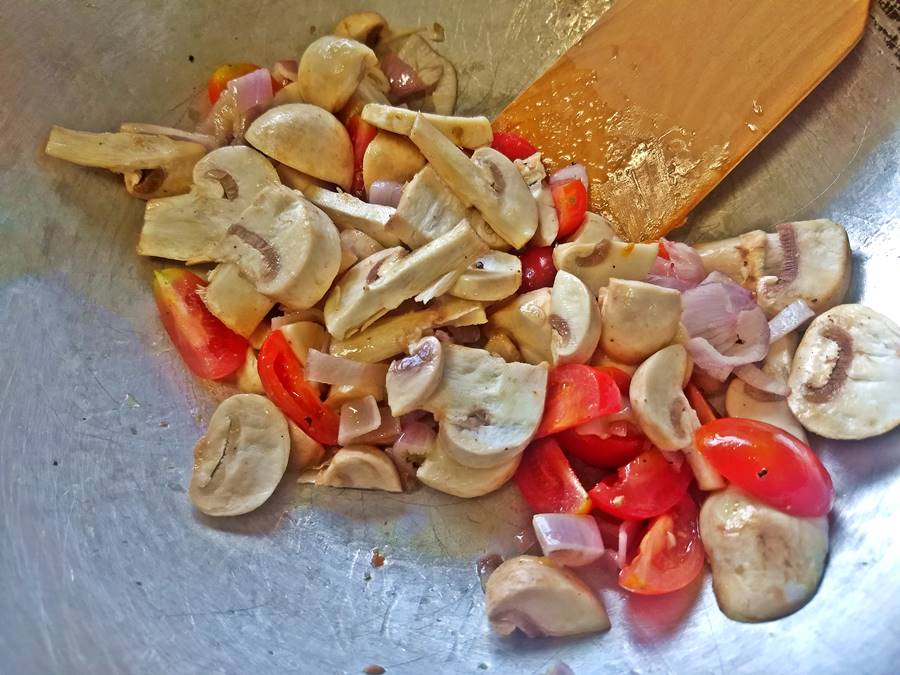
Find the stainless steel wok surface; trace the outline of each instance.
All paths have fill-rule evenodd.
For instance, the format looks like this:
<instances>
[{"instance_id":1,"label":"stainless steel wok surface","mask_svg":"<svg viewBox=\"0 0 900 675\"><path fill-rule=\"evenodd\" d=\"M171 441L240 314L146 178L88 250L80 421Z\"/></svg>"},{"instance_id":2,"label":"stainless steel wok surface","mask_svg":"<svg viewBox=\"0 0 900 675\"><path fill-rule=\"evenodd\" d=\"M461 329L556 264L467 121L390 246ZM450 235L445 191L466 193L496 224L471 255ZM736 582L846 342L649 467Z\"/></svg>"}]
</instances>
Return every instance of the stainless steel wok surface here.
<instances>
[{"instance_id":1,"label":"stainless steel wok surface","mask_svg":"<svg viewBox=\"0 0 900 675\"><path fill-rule=\"evenodd\" d=\"M541 673L558 658L580 673L897 673L900 645L900 437L897 433L864 443L815 442L836 481L831 558L821 590L805 609L782 621L757 625L736 624L719 613L707 577L683 592L663 598L623 598L601 574L594 578L614 622L610 634L578 640L495 639L487 628L473 561L487 549L511 550L528 520L514 487L471 503L425 490L396 495L299 487L288 478L265 507L245 517L212 521L193 512L186 493L192 446L214 405L216 393L188 375L162 331L148 288L153 263L134 255L142 209L111 175L49 160L40 153L51 123L88 130L114 130L121 120L184 124L188 102L214 65L231 60L271 61L292 56L359 3L339 1L183 2L4 0L0 14L0 283L0 673L354 673L378 663L390 673ZM896 50L898 3L886 0L875 7L860 47L696 210L683 234L690 239L719 236L792 219L829 217L848 227L855 257L852 297L900 321L900 66ZM397 24L443 24L447 41L439 46L460 68L463 112L495 112L582 32L609 2L569 0L434 0L371 2ZM373 569L369 560L377 546L387 564Z\"/></svg>"}]
</instances>

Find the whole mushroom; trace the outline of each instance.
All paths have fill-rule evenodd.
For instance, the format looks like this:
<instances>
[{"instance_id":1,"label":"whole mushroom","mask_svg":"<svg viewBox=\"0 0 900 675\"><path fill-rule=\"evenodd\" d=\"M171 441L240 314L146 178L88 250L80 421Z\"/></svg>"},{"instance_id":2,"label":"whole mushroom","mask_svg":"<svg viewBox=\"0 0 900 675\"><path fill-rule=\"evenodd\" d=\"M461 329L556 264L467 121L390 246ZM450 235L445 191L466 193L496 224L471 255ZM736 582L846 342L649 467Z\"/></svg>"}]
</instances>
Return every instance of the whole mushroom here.
<instances>
[{"instance_id":1,"label":"whole mushroom","mask_svg":"<svg viewBox=\"0 0 900 675\"><path fill-rule=\"evenodd\" d=\"M316 40L306 48L299 62L297 80L301 96L306 101L332 113L340 110L348 102L369 69L378 65L378 59L372 49L362 43L348 37L326 35Z\"/></svg>"}]
</instances>

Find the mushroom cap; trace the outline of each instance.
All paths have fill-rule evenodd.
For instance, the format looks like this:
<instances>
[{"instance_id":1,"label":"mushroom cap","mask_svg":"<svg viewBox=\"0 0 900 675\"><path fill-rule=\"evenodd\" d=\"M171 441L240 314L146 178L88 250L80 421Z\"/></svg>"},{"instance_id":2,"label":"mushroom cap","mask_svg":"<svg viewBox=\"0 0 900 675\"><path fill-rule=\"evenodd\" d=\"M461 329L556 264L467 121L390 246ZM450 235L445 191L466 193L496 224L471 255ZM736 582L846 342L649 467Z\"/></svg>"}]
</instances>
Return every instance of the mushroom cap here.
<instances>
[{"instance_id":1,"label":"mushroom cap","mask_svg":"<svg viewBox=\"0 0 900 675\"><path fill-rule=\"evenodd\" d=\"M632 280L644 280L649 272L658 254L658 244L636 244L602 238L598 243L566 243L555 246L553 253L553 260L556 268L570 273L580 278L595 295L613 278Z\"/></svg>"},{"instance_id":2,"label":"mushroom cap","mask_svg":"<svg viewBox=\"0 0 900 675\"><path fill-rule=\"evenodd\" d=\"M827 219L819 219L778 225L778 235L769 235L766 250L766 268L771 269L776 266L781 268L777 276L766 276L759 279L756 289L758 303L770 317L795 300L802 299L818 314L842 302L849 287L852 265L851 253L847 234L843 227Z\"/></svg>"},{"instance_id":3,"label":"mushroom cap","mask_svg":"<svg viewBox=\"0 0 900 675\"><path fill-rule=\"evenodd\" d=\"M249 338L274 306L274 302L257 291L255 285L244 277L236 265L229 263L224 263L219 265L210 272L207 286L197 290L208 310L229 328L240 335Z\"/></svg>"},{"instance_id":4,"label":"mushroom cap","mask_svg":"<svg viewBox=\"0 0 900 675\"><path fill-rule=\"evenodd\" d=\"M725 397L725 408L729 416L756 420L771 424L787 431L803 441L807 441L805 431L791 411L785 398L772 395L755 389L739 378L735 378L729 383ZM797 334L791 333L771 344L762 366L762 371L787 382L793 358L799 341Z\"/></svg>"},{"instance_id":5,"label":"mushroom cap","mask_svg":"<svg viewBox=\"0 0 900 675\"><path fill-rule=\"evenodd\" d=\"M498 329L511 338L527 363L535 364L552 361L551 347L551 329L549 319L551 312L551 288L541 288L515 297L490 317L489 326L494 329Z\"/></svg>"},{"instance_id":6,"label":"mushroom cap","mask_svg":"<svg viewBox=\"0 0 900 675\"><path fill-rule=\"evenodd\" d=\"M254 283L257 290L291 308L303 309L312 307L325 295L337 275L341 259L340 239L336 228L327 216L295 190L282 186L270 186L262 190L237 221L229 227L218 249L217 257L222 261L236 263L245 277Z\"/></svg>"},{"instance_id":7,"label":"mushroom cap","mask_svg":"<svg viewBox=\"0 0 900 675\"><path fill-rule=\"evenodd\" d=\"M448 344L444 346L444 373L439 385L432 395L419 406L432 413L440 424L438 440L457 462L476 468L496 466L521 453L536 433L543 411L546 392L547 364L536 366L520 363L509 363L483 350Z\"/></svg>"},{"instance_id":8,"label":"mushroom cap","mask_svg":"<svg viewBox=\"0 0 900 675\"><path fill-rule=\"evenodd\" d=\"M263 396L252 394L237 394L223 401L212 415L207 430L195 446L193 471L189 487L189 496L196 507L205 514L213 516L235 516L252 511L265 502L276 488L286 469L290 450L290 438L286 419L276 406Z\"/></svg>"},{"instance_id":9,"label":"mushroom cap","mask_svg":"<svg viewBox=\"0 0 900 675\"><path fill-rule=\"evenodd\" d=\"M900 327L887 317L861 305L849 304L832 308L814 319L807 329L795 354L788 382L791 392L788 398L790 409L806 429L822 436L835 439L862 439L885 433L900 423Z\"/></svg>"},{"instance_id":10,"label":"mushroom cap","mask_svg":"<svg viewBox=\"0 0 900 675\"><path fill-rule=\"evenodd\" d=\"M307 47L298 64L297 82L301 95L305 101L331 112L339 111L348 102L366 73L367 69L379 66L377 56L368 46L351 38L331 35L326 35L316 40Z\"/></svg>"},{"instance_id":11,"label":"mushroom cap","mask_svg":"<svg viewBox=\"0 0 900 675\"><path fill-rule=\"evenodd\" d=\"M579 278L563 271L557 273L551 291L550 315L549 320L551 331L551 353L554 365L566 363L586 363L594 353L601 337L600 309L594 296Z\"/></svg>"},{"instance_id":12,"label":"mushroom cap","mask_svg":"<svg viewBox=\"0 0 900 675\"><path fill-rule=\"evenodd\" d=\"M700 532L702 541L711 565L713 586L720 609L731 619L746 622L767 621L786 616L803 606L815 593L822 575L828 548L828 517L802 518L784 513L762 503L733 487L729 487L708 497L700 512Z\"/></svg>"},{"instance_id":13,"label":"mushroom cap","mask_svg":"<svg viewBox=\"0 0 900 675\"><path fill-rule=\"evenodd\" d=\"M325 448L305 433L301 428L288 419L288 424L290 440L290 452L287 470L291 472L301 472L317 465L325 458Z\"/></svg>"},{"instance_id":14,"label":"mushroom cap","mask_svg":"<svg viewBox=\"0 0 900 675\"><path fill-rule=\"evenodd\" d=\"M266 155L294 169L319 179L336 184L346 191L351 188L353 173L353 152L349 133L336 117L320 107L303 103L295 103L275 107L265 112L252 123L245 134L245 139L254 147Z\"/></svg>"},{"instance_id":15,"label":"mushroom cap","mask_svg":"<svg viewBox=\"0 0 900 675\"><path fill-rule=\"evenodd\" d=\"M386 389L392 416L397 417L419 408L422 401L426 400L435 391L443 375L444 359L442 344L436 337L430 336L424 338L411 347L409 356L392 362L386 376Z\"/></svg>"},{"instance_id":16,"label":"mushroom cap","mask_svg":"<svg viewBox=\"0 0 900 675\"><path fill-rule=\"evenodd\" d=\"M441 492L463 498L474 498L488 494L500 488L513 477L521 461L521 453L502 463L488 468L474 468L461 464L455 460L443 445L439 438L433 445L415 474L419 481L431 488Z\"/></svg>"},{"instance_id":17,"label":"mushroom cap","mask_svg":"<svg viewBox=\"0 0 900 675\"><path fill-rule=\"evenodd\" d=\"M362 162L363 179L366 191L370 190L373 182L377 180L405 183L412 179L425 165L426 161L415 145L407 137L383 131L379 131L366 148Z\"/></svg>"},{"instance_id":18,"label":"mushroom cap","mask_svg":"<svg viewBox=\"0 0 900 675\"><path fill-rule=\"evenodd\" d=\"M380 33L387 25L387 21L381 14L371 11L363 11L349 14L343 17L336 25L333 31L334 35L348 37L371 46L377 39Z\"/></svg>"},{"instance_id":19,"label":"mushroom cap","mask_svg":"<svg viewBox=\"0 0 900 675\"><path fill-rule=\"evenodd\" d=\"M549 636L565 636L604 631L610 628L609 618L603 605L586 584L573 573L545 558L530 556L519 556L505 561L489 576L485 585L485 606L492 629L500 635L509 635L517 628L530 637Z\"/></svg>"},{"instance_id":20,"label":"mushroom cap","mask_svg":"<svg viewBox=\"0 0 900 675\"><path fill-rule=\"evenodd\" d=\"M682 390L685 374L689 366L688 355L684 347L675 343L655 353L638 367L631 380L629 395L633 411L641 429L654 445L663 450L679 450L692 445L694 431L699 424L696 414L690 406Z\"/></svg>"},{"instance_id":21,"label":"mushroom cap","mask_svg":"<svg viewBox=\"0 0 900 675\"><path fill-rule=\"evenodd\" d=\"M522 269L520 257L505 252L492 250L482 255L458 277L450 291L452 295L460 298L485 302L492 302L502 300L514 294L521 285Z\"/></svg>"},{"instance_id":22,"label":"mushroom cap","mask_svg":"<svg viewBox=\"0 0 900 675\"><path fill-rule=\"evenodd\" d=\"M402 484L396 466L388 455L382 450L374 446L356 445L339 449L326 468L321 471L316 481L316 485L321 486L402 492Z\"/></svg>"},{"instance_id":23,"label":"mushroom cap","mask_svg":"<svg viewBox=\"0 0 900 675\"><path fill-rule=\"evenodd\" d=\"M674 340L679 328L682 311L681 294L677 291L644 282L614 278L610 280L601 311L601 345L604 352L614 359L631 364L639 363Z\"/></svg>"}]
</instances>

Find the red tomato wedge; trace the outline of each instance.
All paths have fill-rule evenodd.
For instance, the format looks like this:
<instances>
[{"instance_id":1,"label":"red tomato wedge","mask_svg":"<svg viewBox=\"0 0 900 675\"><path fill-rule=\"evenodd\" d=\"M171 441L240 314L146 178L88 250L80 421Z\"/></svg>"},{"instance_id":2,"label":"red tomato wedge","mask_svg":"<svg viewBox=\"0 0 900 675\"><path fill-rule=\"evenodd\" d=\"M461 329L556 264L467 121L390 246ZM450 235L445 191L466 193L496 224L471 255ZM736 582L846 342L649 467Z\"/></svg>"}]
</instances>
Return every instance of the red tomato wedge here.
<instances>
[{"instance_id":1,"label":"red tomato wedge","mask_svg":"<svg viewBox=\"0 0 900 675\"><path fill-rule=\"evenodd\" d=\"M628 394L631 380L631 375L619 368L612 366L601 366L594 368L602 373L609 375L615 382L623 396L627 396Z\"/></svg>"},{"instance_id":2,"label":"red tomato wedge","mask_svg":"<svg viewBox=\"0 0 900 675\"><path fill-rule=\"evenodd\" d=\"M773 425L753 420L737 418L722 418L703 425L695 433L695 441L698 449L722 475L737 486L773 507L796 516L813 517L827 514L831 510L834 494L832 480L827 470L812 450L793 435Z\"/></svg>"},{"instance_id":3,"label":"red tomato wedge","mask_svg":"<svg viewBox=\"0 0 900 675\"><path fill-rule=\"evenodd\" d=\"M559 222L558 238L562 239L574 233L583 222L588 208L588 195L584 184L577 178L551 186L551 191Z\"/></svg>"},{"instance_id":4,"label":"red tomato wedge","mask_svg":"<svg viewBox=\"0 0 900 675\"><path fill-rule=\"evenodd\" d=\"M642 452L647 441L643 435L638 433L622 437L614 435L604 439L594 434L580 434L574 429L568 429L559 433L556 437L565 452L592 466L613 468L620 467L632 461Z\"/></svg>"},{"instance_id":5,"label":"red tomato wedge","mask_svg":"<svg viewBox=\"0 0 900 675\"><path fill-rule=\"evenodd\" d=\"M224 64L220 66L213 72L208 81L207 86L208 97L211 104L215 104L222 93L227 87L229 81L260 69L260 66L250 63L236 63L234 64ZM273 78L273 91L276 90L274 86L275 82Z\"/></svg>"},{"instance_id":6,"label":"red tomato wedge","mask_svg":"<svg viewBox=\"0 0 900 675\"><path fill-rule=\"evenodd\" d=\"M641 540L638 553L619 573L619 586L636 593L652 595L674 592L686 586L698 576L703 567L705 556L698 529L698 509L690 496L684 496L671 510L655 518Z\"/></svg>"},{"instance_id":7,"label":"red tomato wedge","mask_svg":"<svg viewBox=\"0 0 900 675\"><path fill-rule=\"evenodd\" d=\"M582 424L601 416L618 412L622 407L622 397L614 379L609 375L590 366L578 364L565 364L551 369L548 378L546 401L543 416L536 437L542 438Z\"/></svg>"},{"instance_id":8,"label":"red tomato wedge","mask_svg":"<svg viewBox=\"0 0 900 675\"><path fill-rule=\"evenodd\" d=\"M693 382L689 382L684 391L691 406L697 414L701 425L718 419L718 415L706 399L698 387Z\"/></svg>"},{"instance_id":9,"label":"red tomato wedge","mask_svg":"<svg viewBox=\"0 0 900 675\"><path fill-rule=\"evenodd\" d=\"M349 118L346 125L351 139L354 157L354 174L351 192L360 199L366 199L362 168L364 156L367 148L377 133L377 128L365 121L355 114Z\"/></svg>"},{"instance_id":10,"label":"red tomato wedge","mask_svg":"<svg viewBox=\"0 0 900 675\"><path fill-rule=\"evenodd\" d=\"M526 501L535 513L588 513L591 508L591 503L584 488L578 480L568 461L556 441L550 438L535 441L524 451L522 459L515 475L515 480Z\"/></svg>"},{"instance_id":11,"label":"red tomato wedge","mask_svg":"<svg viewBox=\"0 0 900 675\"><path fill-rule=\"evenodd\" d=\"M599 482L589 493L595 508L625 520L650 518L670 510L686 494L693 476L686 460L677 467L668 461L658 449L653 448L643 452L613 475L608 476Z\"/></svg>"},{"instance_id":12,"label":"red tomato wedge","mask_svg":"<svg viewBox=\"0 0 900 675\"><path fill-rule=\"evenodd\" d=\"M509 132L494 132L491 147L504 155L511 160L520 160L525 159L538 152L537 148L524 138L517 134Z\"/></svg>"},{"instance_id":13,"label":"red tomato wedge","mask_svg":"<svg viewBox=\"0 0 900 675\"><path fill-rule=\"evenodd\" d=\"M339 422L339 416L321 401L317 393L304 378L303 368L283 334L277 330L272 332L263 344L258 355L258 372L266 395L296 424L309 436L320 443L327 445L337 445Z\"/></svg>"},{"instance_id":14,"label":"red tomato wedge","mask_svg":"<svg viewBox=\"0 0 900 675\"><path fill-rule=\"evenodd\" d=\"M189 369L200 377L213 380L225 377L237 370L245 362L248 344L246 339L232 331L209 311L197 292L208 283L192 272L177 268L167 268L154 272L153 291L160 318L170 338Z\"/></svg>"},{"instance_id":15,"label":"red tomato wedge","mask_svg":"<svg viewBox=\"0 0 900 675\"><path fill-rule=\"evenodd\" d=\"M529 248L519 255L522 266L522 280L519 291L523 293L546 287L552 286L557 272L552 259L552 246Z\"/></svg>"}]
</instances>

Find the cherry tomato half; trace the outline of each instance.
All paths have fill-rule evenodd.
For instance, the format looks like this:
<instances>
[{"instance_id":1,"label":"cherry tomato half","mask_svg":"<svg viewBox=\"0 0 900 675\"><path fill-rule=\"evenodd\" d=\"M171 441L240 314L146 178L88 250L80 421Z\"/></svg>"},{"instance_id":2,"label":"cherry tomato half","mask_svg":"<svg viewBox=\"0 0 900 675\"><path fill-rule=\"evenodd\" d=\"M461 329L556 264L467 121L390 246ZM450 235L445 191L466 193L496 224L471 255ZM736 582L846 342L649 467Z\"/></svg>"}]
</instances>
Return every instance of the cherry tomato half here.
<instances>
[{"instance_id":1,"label":"cherry tomato half","mask_svg":"<svg viewBox=\"0 0 900 675\"><path fill-rule=\"evenodd\" d=\"M354 157L354 173L351 191L355 196L361 199L366 199L362 168L365 152L377 133L377 128L364 120L358 115L352 115L348 120L346 126L351 139Z\"/></svg>"},{"instance_id":2,"label":"cherry tomato half","mask_svg":"<svg viewBox=\"0 0 900 675\"><path fill-rule=\"evenodd\" d=\"M655 518L641 540L638 554L619 573L619 586L636 593L653 595L673 592L686 586L698 576L703 567L705 555L698 529L698 510L690 495L685 495L671 510Z\"/></svg>"},{"instance_id":3,"label":"cherry tomato half","mask_svg":"<svg viewBox=\"0 0 900 675\"><path fill-rule=\"evenodd\" d=\"M766 423L742 418L722 418L703 425L695 433L695 442L698 449L721 474L731 482L771 506L796 516L813 517L827 514L831 509L834 493L831 477L819 459L807 445L786 431Z\"/></svg>"},{"instance_id":4,"label":"cherry tomato half","mask_svg":"<svg viewBox=\"0 0 900 675\"><path fill-rule=\"evenodd\" d=\"M677 467L668 461L658 449L652 448L639 455L612 475L606 477L590 490L589 494L594 506L600 510L623 519L642 519L656 516L672 508L686 494L693 476L686 460Z\"/></svg>"},{"instance_id":5,"label":"cherry tomato half","mask_svg":"<svg viewBox=\"0 0 900 675\"><path fill-rule=\"evenodd\" d=\"M515 475L516 482L526 501L535 513L588 513L591 508L591 503L586 492L582 486L557 442L552 437L535 441L524 451L521 462Z\"/></svg>"},{"instance_id":6,"label":"cherry tomato half","mask_svg":"<svg viewBox=\"0 0 900 675\"><path fill-rule=\"evenodd\" d=\"M557 272L552 259L552 246L529 248L519 255L522 266L522 279L519 291L523 293L546 287L552 286Z\"/></svg>"},{"instance_id":7,"label":"cherry tomato half","mask_svg":"<svg viewBox=\"0 0 900 675\"><path fill-rule=\"evenodd\" d=\"M559 222L558 238L562 239L574 233L583 222L588 208L588 195L584 184L577 178L551 186L551 191Z\"/></svg>"},{"instance_id":8,"label":"cherry tomato half","mask_svg":"<svg viewBox=\"0 0 900 675\"><path fill-rule=\"evenodd\" d=\"M222 93L227 87L229 81L260 69L260 66L250 63L236 63L234 64L224 64L220 66L213 72L208 81L207 86L208 97L211 104L215 104Z\"/></svg>"},{"instance_id":9,"label":"cherry tomato half","mask_svg":"<svg viewBox=\"0 0 900 675\"><path fill-rule=\"evenodd\" d=\"M192 272L177 268L167 268L154 272L153 289L154 296L161 320L170 338L189 369L198 376L209 379L222 379L235 371L245 362L248 344L246 339L232 331L208 310L197 292L208 284Z\"/></svg>"},{"instance_id":10,"label":"cherry tomato half","mask_svg":"<svg viewBox=\"0 0 900 675\"><path fill-rule=\"evenodd\" d=\"M598 467L617 468L629 463L641 453L647 441L641 433L631 434L623 437L617 436L610 436L604 439L594 434L579 434L576 429L568 429L557 434L556 438L564 450L569 454L592 466Z\"/></svg>"},{"instance_id":11,"label":"cherry tomato half","mask_svg":"<svg viewBox=\"0 0 900 675\"><path fill-rule=\"evenodd\" d=\"M631 379L631 375L620 368L612 366L600 366L595 367L599 372L604 373L613 378L624 397L628 395Z\"/></svg>"},{"instance_id":12,"label":"cherry tomato half","mask_svg":"<svg viewBox=\"0 0 900 675\"><path fill-rule=\"evenodd\" d=\"M538 152L537 148L522 136L511 132L494 132L491 147L504 155L511 160L523 160Z\"/></svg>"},{"instance_id":13,"label":"cherry tomato half","mask_svg":"<svg viewBox=\"0 0 900 675\"><path fill-rule=\"evenodd\" d=\"M612 377L590 366L579 364L565 364L551 369L548 375L547 391L544 412L536 437L541 438L575 427L599 417L617 412L622 409L622 397L618 387Z\"/></svg>"},{"instance_id":14,"label":"cherry tomato half","mask_svg":"<svg viewBox=\"0 0 900 675\"><path fill-rule=\"evenodd\" d=\"M703 395L699 388L693 382L689 382L684 391L691 406L697 414L701 425L718 419L718 415Z\"/></svg>"},{"instance_id":15,"label":"cherry tomato half","mask_svg":"<svg viewBox=\"0 0 900 675\"><path fill-rule=\"evenodd\" d=\"M317 392L305 379L302 365L282 332L277 330L272 332L262 345L258 355L258 372L266 395L296 424L309 436L320 443L327 445L337 445L339 422L338 415L320 400Z\"/></svg>"}]
</instances>

